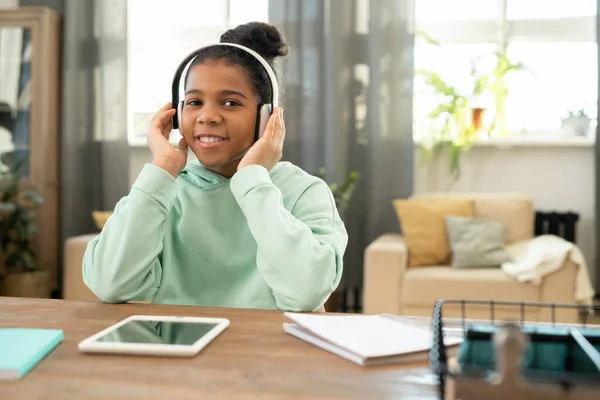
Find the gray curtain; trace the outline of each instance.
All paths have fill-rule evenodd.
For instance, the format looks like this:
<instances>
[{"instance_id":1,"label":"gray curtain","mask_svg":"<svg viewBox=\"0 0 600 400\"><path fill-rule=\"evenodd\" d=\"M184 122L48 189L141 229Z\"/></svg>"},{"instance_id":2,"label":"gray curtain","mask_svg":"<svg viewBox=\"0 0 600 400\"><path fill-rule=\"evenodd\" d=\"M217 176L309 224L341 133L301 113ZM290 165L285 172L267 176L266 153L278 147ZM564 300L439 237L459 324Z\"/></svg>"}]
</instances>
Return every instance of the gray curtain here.
<instances>
[{"instance_id":1,"label":"gray curtain","mask_svg":"<svg viewBox=\"0 0 600 400\"><path fill-rule=\"evenodd\" d=\"M594 220L596 225L596 238L600 238L600 141L600 124L597 124L596 131L596 141L594 151L596 167L596 207ZM596 255L594 264L590 264L592 283L596 292L596 298L600 299L600 257L598 257L598 242L596 241L595 247ZM598 43L598 66L600 66L600 14L596 13L596 40ZM598 92L600 95L600 67L598 73L599 77L598 82ZM596 0L596 10L600 10L600 0ZM600 101L597 102L598 108L598 115L600 121Z\"/></svg>"},{"instance_id":2,"label":"gray curtain","mask_svg":"<svg viewBox=\"0 0 600 400\"><path fill-rule=\"evenodd\" d=\"M322 167L326 167L326 182L342 183L351 171L358 171L362 176L345 219L350 239L345 258L343 288L362 288L363 255L366 246L382 233L399 231L399 223L392 205L392 199L410 196L412 191L413 173L412 112L413 80L414 14L412 0L275 0L270 2L269 20L284 33L290 46L290 54L278 68L281 81L286 135L284 157L312 174Z\"/></svg>"},{"instance_id":3,"label":"gray curtain","mask_svg":"<svg viewBox=\"0 0 600 400\"><path fill-rule=\"evenodd\" d=\"M127 135L127 2L122 0L21 0L20 5L42 5L56 9L62 16L62 38L61 149L61 190L60 194L61 218L61 243L70 236L97 232L91 214L92 210L112 210L117 201L129 191L129 150Z\"/></svg>"},{"instance_id":4,"label":"gray curtain","mask_svg":"<svg viewBox=\"0 0 600 400\"><path fill-rule=\"evenodd\" d=\"M118 200L129 191L129 150L127 135L127 2L120 0L65 0L64 5L62 113L62 199L61 204L63 212L62 227L63 238L97 231L91 216L92 210L112 210Z\"/></svg>"}]
</instances>

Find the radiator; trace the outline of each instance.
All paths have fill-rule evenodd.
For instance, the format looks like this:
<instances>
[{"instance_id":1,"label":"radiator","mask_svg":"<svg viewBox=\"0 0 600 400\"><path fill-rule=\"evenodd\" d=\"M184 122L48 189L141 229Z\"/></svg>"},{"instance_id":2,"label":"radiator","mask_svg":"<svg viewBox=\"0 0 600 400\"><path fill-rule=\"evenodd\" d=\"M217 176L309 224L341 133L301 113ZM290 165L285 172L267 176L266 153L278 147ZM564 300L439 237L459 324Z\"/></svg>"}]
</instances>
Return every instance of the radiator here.
<instances>
[{"instance_id":1,"label":"radiator","mask_svg":"<svg viewBox=\"0 0 600 400\"><path fill-rule=\"evenodd\" d=\"M579 214L572 212L552 212L536 211L534 232L535 236L538 236L546 234L553 234L573 243L576 243L576 226L579 219Z\"/></svg>"}]
</instances>

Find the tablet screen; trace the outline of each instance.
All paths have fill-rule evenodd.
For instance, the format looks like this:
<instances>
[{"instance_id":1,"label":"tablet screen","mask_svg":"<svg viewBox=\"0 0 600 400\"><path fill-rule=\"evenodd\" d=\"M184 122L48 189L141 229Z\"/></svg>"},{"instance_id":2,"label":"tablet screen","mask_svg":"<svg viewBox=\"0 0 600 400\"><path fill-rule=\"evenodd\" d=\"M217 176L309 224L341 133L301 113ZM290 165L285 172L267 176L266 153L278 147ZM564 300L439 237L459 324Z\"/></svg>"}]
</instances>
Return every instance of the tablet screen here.
<instances>
[{"instance_id":1,"label":"tablet screen","mask_svg":"<svg viewBox=\"0 0 600 400\"><path fill-rule=\"evenodd\" d=\"M192 345L216 327L217 323L195 322L181 322L159 321L132 320L100 337L96 340L99 342L122 343L154 344L171 345Z\"/></svg>"}]
</instances>

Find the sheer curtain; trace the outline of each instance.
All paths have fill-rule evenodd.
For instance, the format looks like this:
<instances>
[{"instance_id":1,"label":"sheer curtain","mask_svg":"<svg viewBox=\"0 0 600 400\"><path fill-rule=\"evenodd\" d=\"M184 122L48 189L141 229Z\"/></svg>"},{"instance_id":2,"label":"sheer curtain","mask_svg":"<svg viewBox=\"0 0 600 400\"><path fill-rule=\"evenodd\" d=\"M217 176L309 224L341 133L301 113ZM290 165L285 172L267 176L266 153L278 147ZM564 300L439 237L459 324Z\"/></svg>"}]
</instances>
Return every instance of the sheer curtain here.
<instances>
[{"instance_id":1,"label":"sheer curtain","mask_svg":"<svg viewBox=\"0 0 600 400\"><path fill-rule=\"evenodd\" d=\"M412 191L413 173L412 111L413 83L414 10L412 0L278 0L270 2L269 21L283 31L292 51L279 68L286 125L286 143L284 147L284 159L295 163L311 174L325 166L327 182L342 183L351 171L359 171L361 177L345 220L350 238L346 253L342 287L355 289L358 294L362 285L363 254L367 245L382 233L399 231L399 223L392 205L392 199L410 196Z\"/></svg>"},{"instance_id":2,"label":"sheer curtain","mask_svg":"<svg viewBox=\"0 0 600 400\"><path fill-rule=\"evenodd\" d=\"M92 210L111 210L122 195L127 195L129 183L129 149L127 138L127 2L120 0L64 0L62 124L62 228L63 240L71 236L96 231L91 215Z\"/></svg>"},{"instance_id":3,"label":"sheer curtain","mask_svg":"<svg viewBox=\"0 0 600 400\"><path fill-rule=\"evenodd\" d=\"M111 210L119 199L127 194L129 185L129 148L127 140L127 2L120 0L63 0L63 44L61 147L61 244L69 237L97 231L91 215L92 210Z\"/></svg>"}]
</instances>

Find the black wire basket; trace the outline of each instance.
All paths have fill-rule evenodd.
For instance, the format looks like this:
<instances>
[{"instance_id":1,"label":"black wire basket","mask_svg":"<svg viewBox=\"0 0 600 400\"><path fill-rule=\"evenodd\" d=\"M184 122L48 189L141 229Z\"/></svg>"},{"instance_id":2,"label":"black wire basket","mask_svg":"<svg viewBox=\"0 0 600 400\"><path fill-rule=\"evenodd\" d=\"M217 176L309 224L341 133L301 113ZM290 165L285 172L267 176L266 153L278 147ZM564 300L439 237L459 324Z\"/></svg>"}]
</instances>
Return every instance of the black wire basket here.
<instances>
[{"instance_id":1,"label":"black wire basket","mask_svg":"<svg viewBox=\"0 0 600 400\"><path fill-rule=\"evenodd\" d=\"M467 326L473 322L482 324L497 325L508 323L516 324L521 326L580 327L587 328L589 315L600 314L600 306L590 306L574 304L545 303L537 302L517 302L501 301L445 299L437 301L434 306L432 324L433 341L429 356L430 367L439 380L438 385L440 398L444 400L448 377L454 376L448 360L447 348L444 344L444 335L462 335L466 340ZM530 372L524 376L529 380L558 384L567 389L580 384L598 385L600 390L600 380L597 375L589 376L583 374L566 371L558 373L540 372L534 373ZM556 317L557 310L577 309L581 322L580 324L564 324L557 322ZM460 306L460 318L453 318L454 327L444 326L443 311L445 305ZM527 311L533 308L538 309L544 308L549 311L550 321L544 322L526 321ZM468 306L488 307L490 317L486 320L468 320ZM497 318L497 310L499 306L508 308L515 307L515 315L521 315L518 320ZM476 375L475 371L464 371ZM484 374L479 372L481 378L484 379Z\"/></svg>"}]
</instances>

